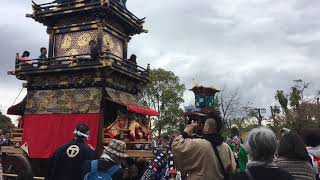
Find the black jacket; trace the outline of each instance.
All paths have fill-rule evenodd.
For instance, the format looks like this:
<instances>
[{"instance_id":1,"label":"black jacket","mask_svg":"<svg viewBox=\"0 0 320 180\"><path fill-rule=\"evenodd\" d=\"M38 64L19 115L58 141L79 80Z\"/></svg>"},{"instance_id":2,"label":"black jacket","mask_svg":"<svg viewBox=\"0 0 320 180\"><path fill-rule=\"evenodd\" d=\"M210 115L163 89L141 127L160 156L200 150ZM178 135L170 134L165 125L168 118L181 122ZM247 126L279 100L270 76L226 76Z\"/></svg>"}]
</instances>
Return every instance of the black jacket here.
<instances>
[{"instance_id":1,"label":"black jacket","mask_svg":"<svg viewBox=\"0 0 320 180\"><path fill-rule=\"evenodd\" d=\"M95 46L95 47L90 49L90 57L93 58L91 59L95 61L98 60L99 54L100 52L97 46Z\"/></svg>"},{"instance_id":2,"label":"black jacket","mask_svg":"<svg viewBox=\"0 0 320 180\"><path fill-rule=\"evenodd\" d=\"M116 164L111 161L102 160L98 160L98 171L103 171L105 172L114 165ZM91 171L91 161L86 161L84 164L82 173L83 171L82 177L84 178L85 175ZM120 180L124 179L121 177L123 177L123 173L122 169L119 169L112 177L113 180Z\"/></svg>"},{"instance_id":3,"label":"black jacket","mask_svg":"<svg viewBox=\"0 0 320 180\"><path fill-rule=\"evenodd\" d=\"M205 139L210 142L213 146L220 146L224 141L224 140L220 133L212 133L208 134L203 134L203 139Z\"/></svg>"},{"instance_id":4,"label":"black jacket","mask_svg":"<svg viewBox=\"0 0 320 180\"><path fill-rule=\"evenodd\" d=\"M48 180L81 180L82 171L84 162L87 160L92 160L97 158L96 154L97 153L93 150L83 142L76 140L68 144L64 145L56 150L52 158L50 167L49 169ZM78 153L75 152L77 151L71 152L71 151L75 149L75 150L79 149Z\"/></svg>"},{"instance_id":5,"label":"black jacket","mask_svg":"<svg viewBox=\"0 0 320 180\"><path fill-rule=\"evenodd\" d=\"M251 173L254 180L293 180L293 178L290 174L283 170L279 168L275 168L257 167L251 167L253 168L249 168L250 173ZM235 180L250 180L245 172L241 172L236 174L230 179Z\"/></svg>"}]
</instances>

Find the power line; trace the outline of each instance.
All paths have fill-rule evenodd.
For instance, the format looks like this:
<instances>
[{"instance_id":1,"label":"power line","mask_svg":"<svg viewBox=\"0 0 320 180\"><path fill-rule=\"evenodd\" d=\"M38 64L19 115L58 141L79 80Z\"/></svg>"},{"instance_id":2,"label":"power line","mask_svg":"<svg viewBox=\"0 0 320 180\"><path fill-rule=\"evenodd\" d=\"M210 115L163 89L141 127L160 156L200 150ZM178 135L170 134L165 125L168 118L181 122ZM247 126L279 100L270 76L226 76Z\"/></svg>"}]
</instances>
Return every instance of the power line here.
<instances>
[{"instance_id":1,"label":"power line","mask_svg":"<svg viewBox=\"0 0 320 180\"><path fill-rule=\"evenodd\" d=\"M22 88L17 96L12 104L12 106L13 106L20 95L22 91L24 88L22 86Z\"/></svg>"}]
</instances>

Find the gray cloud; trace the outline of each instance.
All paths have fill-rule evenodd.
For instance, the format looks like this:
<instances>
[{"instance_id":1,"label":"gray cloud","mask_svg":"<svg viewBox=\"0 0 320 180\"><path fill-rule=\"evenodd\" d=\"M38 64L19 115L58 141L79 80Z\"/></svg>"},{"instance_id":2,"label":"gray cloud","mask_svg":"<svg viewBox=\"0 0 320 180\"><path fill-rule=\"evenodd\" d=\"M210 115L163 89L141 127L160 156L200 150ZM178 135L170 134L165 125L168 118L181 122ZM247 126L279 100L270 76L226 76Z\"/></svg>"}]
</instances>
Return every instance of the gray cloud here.
<instances>
[{"instance_id":1,"label":"gray cloud","mask_svg":"<svg viewBox=\"0 0 320 180\"><path fill-rule=\"evenodd\" d=\"M193 77L205 85L213 85L219 88L226 86L230 89L239 88L243 101L252 101L255 106L266 107L275 103L274 94L277 89L287 89L293 84L291 80L301 78L312 83L309 93L313 93L320 87L317 81L320 77L318 71L320 54L318 48L320 44L320 19L318 13L320 9L320 2L312 0L287 1L265 0L208 0L194 1L174 0L149 1L144 0L128 0L128 8L139 17L147 17L145 27L150 33L135 36L130 43L130 53L138 54L139 64L146 66L149 62L153 68L161 67L174 71L186 85L187 89L191 87ZM13 0L0 7L0 37L2 41L0 46L4 64L0 69L4 71L13 67L14 54L30 48L32 54L37 55L38 48L47 44L47 38L44 26L25 18L25 14L31 11L29 2L22 2L18 0ZM19 87L19 82L1 72L0 81L10 82L10 87L15 88ZM191 103L193 98L191 92L186 92L186 104ZM10 12L11 8L18 11Z\"/></svg>"}]
</instances>

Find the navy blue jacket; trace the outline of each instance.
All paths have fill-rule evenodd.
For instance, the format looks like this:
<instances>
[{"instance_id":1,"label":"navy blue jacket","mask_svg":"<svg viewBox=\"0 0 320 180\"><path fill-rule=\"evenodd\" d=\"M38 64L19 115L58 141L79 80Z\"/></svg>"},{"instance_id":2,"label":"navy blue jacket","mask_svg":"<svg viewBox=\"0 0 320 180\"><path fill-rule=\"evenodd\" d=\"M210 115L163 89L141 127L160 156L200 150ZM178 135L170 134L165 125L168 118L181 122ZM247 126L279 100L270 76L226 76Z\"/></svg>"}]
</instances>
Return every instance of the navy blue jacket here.
<instances>
[{"instance_id":1,"label":"navy blue jacket","mask_svg":"<svg viewBox=\"0 0 320 180\"><path fill-rule=\"evenodd\" d=\"M96 152L83 142L76 140L68 144L66 144L56 150L52 158L47 179L50 180L81 180L82 173L83 167L85 161L90 160L97 159L97 157ZM79 149L79 152L77 152L77 149Z\"/></svg>"}]
</instances>

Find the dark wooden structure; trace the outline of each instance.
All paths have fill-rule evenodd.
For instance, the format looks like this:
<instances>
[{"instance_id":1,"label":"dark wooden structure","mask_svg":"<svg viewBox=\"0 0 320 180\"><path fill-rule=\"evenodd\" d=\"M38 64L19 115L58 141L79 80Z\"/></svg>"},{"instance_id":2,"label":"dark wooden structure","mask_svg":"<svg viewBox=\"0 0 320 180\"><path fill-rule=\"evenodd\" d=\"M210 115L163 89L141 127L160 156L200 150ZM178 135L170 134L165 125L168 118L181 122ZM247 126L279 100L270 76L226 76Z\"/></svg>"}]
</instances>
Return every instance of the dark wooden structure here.
<instances>
[{"instance_id":1,"label":"dark wooden structure","mask_svg":"<svg viewBox=\"0 0 320 180\"><path fill-rule=\"evenodd\" d=\"M48 58L43 63L41 59L33 59L29 61L33 66L24 66L18 61L19 55L17 53L16 64L16 69L8 73L15 75L19 79L29 82L23 86L29 89L39 89L68 88L80 86L91 87L104 86L119 89L134 94L148 81L148 70L128 61L127 56L128 43L132 35L146 32L143 28L143 20L138 18L131 13L124 7L114 0L77 0L72 2L62 4L50 3L39 5L33 3L33 14L28 14L27 16L47 26L47 31L49 38ZM89 61L83 60L90 54L89 43L90 39L96 41L99 49L101 53L98 61ZM85 72L86 76L82 76Z\"/></svg>"},{"instance_id":2,"label":"dark wooden structure","mask_svg":"<svg viewBox=\"0 0 320 180\"><path fill-rule=\"evenodd\" d=\"M97 151L101 152L103 145L107 145L110 139L105 133L108 127L116 119L118 110L128 111L127 105L139 105L136 97L142 87L148 83L149 67L145 68L139 66L134 62L128 60L128 43L133 35L148 32L143 27L144 19L138 18L116 0L75 0L67 3L53 3L37 4L33 2L33 13L26 16L46 26L49 37L48 57L44 59L32 59L25 61L21 61L20 53L16 55L15 69L7 73L15 76L20 80L27 81L22 86L28 89L27 97L20 103L10 108L8 112L21 116L45 113L69 113L96 112L100 113L100 120L99 138L97 146ZM152 158L152 150L138 150L130 149L126 152L132 157ZM22 145L23 128L23 122L13 135L13 139L17 146ZM92 40L96 42L99 55L97 59L91 59L89 43ZM19 148L1 148L2 153L27 155ZM151 144L149 140L143 140L131 141L124 139L130 148L137 144ZM11 158L9 165L11 169L7 172L9 166L5 165L4 172L13 174L20 171L21 167L14 168ZM32 168L36 175L45 176L44 170L33 165ZM86 97L82 94L88 95L88 100L75 101L80 95ZM76 103L70 104L63 99L69 98ZM42 166L46 163L36 161L36 166ZM122 131L127 133L129 129L122 129ZM17 163L22 159L16 158Z\"/></svg>"},{"instance_id":3,"label":"dark wooden structure","mask_svg":"<svg viewBox=\"0 0 320 180\"><path fill-rule=\"evenodd\" d=\"M195 98L195 109L190 111L188 111L183 114L186 125L187 124L194 122L198 123L198 125L195 133L199 135L201 135L206 118L206 114L215 111L219 111L216 104L215 103L215 97L216 93L220 92L220 91L214 88L210 87L199 86L195 86L190 90L194 92Z\"/></svg>"},{"instance_id":4,"label":"dark wooden structure","mask_svg":"<svg viewBox=\"0 0 320 180\"><path fill-rule=\"evenodd\" d=\"M200 111L200 112L205 113L215 110L216 105L215 104L215 94L219 92L221 92L220 91L214 88L208 87L198 86L196 86L192 88L191 91L193 91L195 95L195 107L201 110Z\"/></svg>"}]
</instances>

